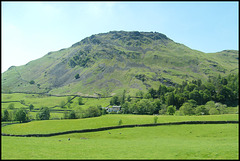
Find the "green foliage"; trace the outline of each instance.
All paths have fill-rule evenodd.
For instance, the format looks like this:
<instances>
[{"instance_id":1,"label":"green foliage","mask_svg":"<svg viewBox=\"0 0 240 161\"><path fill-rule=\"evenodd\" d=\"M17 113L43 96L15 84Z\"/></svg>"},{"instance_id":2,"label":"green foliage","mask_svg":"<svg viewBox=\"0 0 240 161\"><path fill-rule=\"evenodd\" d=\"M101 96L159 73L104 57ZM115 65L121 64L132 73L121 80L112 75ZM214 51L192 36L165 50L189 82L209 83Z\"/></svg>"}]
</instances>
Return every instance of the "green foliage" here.
<instances>
[{"instance_id":1,"label":"green foliage","mask_svg":"<svg viewBox=\"0 0 240 161\"><path fill-rule=\"evenodd\" d=\"M79 74L76 74L75 77L75 79L79 79L80 78Z\"/></svg>"},{"instance_id":2,"label":"green foliage","mask_svg":"<svg viewBox=\"0 0 240 161\"><path fill-rule=\"evenodd\" d=\"M219 113L219 111L215 108L210 108L209 113L211 115L218 115Z\"/></svg>"},{"instance_id":3,"label":"green foliage","mask_svg":"<svg viewBox=\"0 0 240 161\"><path fill-rule=\"evenodd\" d=\"M3 121L7 121L10 120L9 115L9 113L7 109L6 108L3 112L3 116L1 120ZM1 112L1 114L2 114L2 113Z\"/></svg>"},{"instance_id":4,"label":"green foliage","mask_svg":"<svg viewBox=\"0 0 240 161\"><path fill-rule=\"evenodd\" d=\"M65 101L61 101L60 103L60 107L63 108L64 108L65 104L66 104Z\"/></svg>"},{"instance_id":5,"label":"green foliage","mask_svg":"<svg viewBox=\"0 0 240 161\"><path fill-rule=\"evenodd\" d=\"M118 123L118 125L122 125L122 119L120 119Z\"/></svg>"},{"instance_id":6,"label":"green foliage","mask_svg":"<svg viewBox=\"0 0 240 161\"><path fill-rule=\"evenodd\" d=\"M146 75L144 74L138 74L136 75L135 76L135 77L143 82L147 80Z\"/></svg>"},{"instance_id":7,"label":"green foliage","mask_svg":"<svg viewBox=\"0 0 240 161\"><path fill-rule=\"evenodd\" d=\"M15 109L14 108L14 103L10 103L7 108L11 110Z\"/></svg>"},{"instance_id":8,"label":"green foliage","mask_svg":"<svg viewBox=\"0 0 240 161\"><path fill-rule=\"evenodd\" d=\"M83 100L84 99L80 96L78 99L78 105L84 105Z\"/></svg>"},{"instance_id":9,"label":"green foliage","mask_svg":"<svg viewBox=\"0 0 240 161\"><path fill-rule=\"evenodd\" d=\"M20 122L21 123L27 121L27 112L22 108L18 109L17 110L15 116L15 120Z\"/></svg>"},{"instance_id":10,"label":"green foliage","mask_svg":"<svg viewBox=\"0 0 240 161\"><path fill-rule=\"evenodd\" d=\"M100 109L94 106L90 106L86 111L85 117L96 117L101 115L101 113Z\"/></svg>"},{"instance_id":11,"label":"green foliage","mask_svg":"<svg viewBox=\"0 0 240 161\"><path fill-rule=\"evenodd\" d=\"M156 125L158 118L157 116L154 116L154 122Z\"/></svg>"},{"instance_id":12,"label":"green foliage","mask_svg":"<svg viewBox=\"0 0 240 161\"><path fill-rule=\"evenodd\" d=\"M201 106L196 107L195 112L196 115L208 115L209 113L209 109L208 111L204 105L199 105Z\"/></svg>"},{"instance_id":13,"label":"green foliage","mask_svg":"<svg viewBox=\"0 0 240 161\"><path fill-rule=\"evenodd\" d=\"M117 96L113 96L110 101L110 105L115 105L119 106L121 102L120 103L120 98Z\"/></svg>"},{"instance_id":14,"label":"green foliage","mask_svg":"<svg viewBox=\"0 0 240 161\"><path fill-rule=\"evenodd\" d=\"M49 120L50 116L50 111L48 107L42 107L38 113L36 115L36 119L39 120Z\"/></svg>"},{"instance_id":15,"label":"green foliage","mask_svg":"<svg viewBox=\"0 0 240 161\"><path fill-rule=\"evenodd\" d=\"M172 105L171 105L167 107L167 113L170 115L174 115L174 114L176 111L176 107Z\"/></svg>"},{"instance_id":16,"label":"green foliage","mask_svg":"<svg viewBox=\"0 0 240 161\"><path fill-rule=\"evenodd\" d=\"M182 113L184 115L194 115L195 113L193 107L194 106L190 103L186 102L180 107L179 111L180 109L180 113Z\"/></svg>"},{"instance_id":17,"label":"green foliage","mask_svg":"<svg viewBox=\"0 0 240 161\"><path fill-rule=\"evenodd\" d=\"M35 82L36 81L32 80L28 83L33 84L35 84Z\"/></svg>"},{"instance_id":18,"label":"green foliage","mask_svg":"<svg viewBox=\"0 0 240 161\"><path fill-rule=\"evenodd\" d=\"M35 108L34 107L31 103L29 106L29 110L31 111Z\"/></svg>"}]
</instances>

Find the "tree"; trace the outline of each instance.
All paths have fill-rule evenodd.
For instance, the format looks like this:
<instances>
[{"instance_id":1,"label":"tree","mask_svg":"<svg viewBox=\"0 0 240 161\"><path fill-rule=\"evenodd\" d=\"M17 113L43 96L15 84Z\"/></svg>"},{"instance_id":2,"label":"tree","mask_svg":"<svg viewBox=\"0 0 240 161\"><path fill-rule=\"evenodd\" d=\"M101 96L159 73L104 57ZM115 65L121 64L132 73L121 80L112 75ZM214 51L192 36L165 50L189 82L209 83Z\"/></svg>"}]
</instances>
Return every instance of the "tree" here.
<instances>
[{"instance_id":1,"label":"tree","mask_svg":"<svg viewBox=\"0 0 240 161\"><path fill-rule=\"evenodd\" d=\"M83 100L84 99L80 96L78 99L78 104L80 105L84 105Z\"/></svg>"},{"instance_id":2,"label":"tree","mask_svg":"<svg viewBox=\"0 0 240 161\"><path fill-rule=\"evenodd\" d=\"M77 118L76 115L75 111L73 110L71 111L70 112L68 118L71 119L76 119Z\"/></svg>"},{"instance_id":3,"label":"tree","mask_svg":"<svg viewBox=\"0 0 240 161\"><path fill-rule=\"evenodd\" d=\"M191 115L195 114L194 111L192 104L191 104L187 102L185 102L180 108L179 110L181 111L179 112L185 115Z\"/></svg>"},{"instance_id":4,"label":"tree","mask_svg":"<svg viewBox=\"0 0 240 161\"><path fill-rule=\"evenodd\" d=\"M154 122L156 125L158 118L157 116L154 116Z\"/></svg>"},{"instance_id":5,"label":"tree","mask_svg":"<svg viewBox=\"0 0 240 161\"><path fill-rule=\"evenodd\" d=\"M19 109L18 109L15 115L15 120L20 122L21 123L26 121L27 119L26 115L27 117L27 115L25 110L21 108Z\"/></svg>"},{"instance_id":6,"label":"tree","mask_svg":"<svg viewBox=\"0 0 240 161\"><path fill-rule=\"evenodd\" d=\"M76 74L75 77L75 79L79 79L80 78L79 74Z\"/></svg>"},{"instance_id":7,"label":"tree","mask_svg":"<svg viewBox=\"0 0 240 161\"><path fill-rule=\"evenodd\" d=\"M13 110L14 108L14 103L10 103L7 108Z\"/></svg>"},{"instance_id":8,"label":"tree","mask_svg":"<svg viewBox=\"0 0 240 161\"><path fill-rule=\"evenodd\" d=\"M196 107L195 112L196 115L208 115L209 113L209 112L204 105L199 105L201 106Z\"/></svg>"},{"instance_id":9,"label":"tree","mask_svg":"<svg viewBox=\"0 0 240 161\"><path fill-rule=\"evenodd\" d=\"M122 120L120 119L118 123L118 125L122 125Z\"/></svg>"},{"instance_id":10,"label":"tree","mask_svg":"<svg viewBox=\"0 0 240 161\"><path fill-rule=\"evenodd\" d=\"M166 102L168 106L173 105L175 105L175 100L174 93L172 92L168 94L170 95L167 96Z\"/></svg>"},{"instance_id":11,"label":"tree","mask_svg":"<svg viewBox=\"0 0 240 161\"><path fill-rule=\"evenodd\" d=\"M125 103L126 95L126 90L124 89L122 96L120 100L120 103L121 105Z\"/></svg>"},{"instance_id":12,"label":"tree","mask_svg":"<svg viewBox=\"0 0 240 161\"><path fill-rule=\"evenodd\" d=\"M199 104L201 103L201 96L198 91L199 90L193 90L193 91L189 93L189 99L192 99L196 101L198 105Z\"/></svg>"},{"instance_id":13,"label":"tree","mask_svg":"<svg viewBox=\"0 0 240 161\"><path fill-rule=\"evenodd\" d=\"M212 108L209 110L209 114L212 115L218 115L219 113L219 112L216 108Z\"/></svg>"},{"instance_id":14,"label":"tree","mask_svg":"<svg viewBox=\"0 0 240 161\"><path fill-rule=\"evenodd\" d=\"M94 106L90 106L86 111L86 117L96 117L101 115L101 111L99 110L100 109Z\"/></svg>"},{"instance_id":15,"label":"tree","mask_svg":"<svg viewBox=\"0 0 240 161\"><path fill-rule=\"evenodd\" d=\"M120 104L119 97L117 96L113 96L110 101L110 105L115 105L119 106Z\"/></svg>"},{"instance_id":16,"label":"tree","mask_svg":"<svg viewBox=\"0 0 240 161\"><path fill-rule=\"evenodd\" d=\"M172 105L167 107L167 112L169 115L173 115L175 113L176 109L176 107Z\"/></svg>"},{"instance_id":17,"label":"tree","mask_svg":"<svg viewBox=\"0 0 240 161\"><path fill-rule=\"evenodd\" d=\"M31 103L29 106L29 110L31 111L35 108L34 107Z\"/></svg>"},{"instance_id":18,"label":"tree","mask_svg":"<svg viewBox=\"0 0 240 161\"><path fill-rule=\"evenodd\" d=\"M36 81L32 80L28 83L33 84L35 84L35 82Z\"/></svg>"},{"instance_id":19,"label":"tree","mask_svg":"<svg viewBox=\"0 0 240 161\"><path fill-rule=\"evenodd\" d=\"M136 96L141 98L142 99L144 95L144 92L141 90L137 92L136 95Z\"/></svg>"},{"instance_id":20,"label":"tree","mask_svg":"<svg viewBox=\"0 0 240 161\"><path fill-rule=\"evenodd\" d=\"M157 93L157 92L155 89L151 88L150 88L148 92L149 94L150 92L151 97L154 98L155 98L155 97Z\"/></svg>"},{"instance_id":21,"label":"tree","mask_svg":"<svg viewBox=\"0 0 240 161\"><path fill-rule=\"evenodd\" d=\"M130 101L132 100L130 95L128 95L127 100L128 102L132 102Z\"/></svg>"},{"instance_id":22,"label":"tree","mask_svg":"<svg viewBox=\"0 0 240 161\"><path fill-rule=\"evenodd\" d=\"M41 111L36 114L36 119L39 120L49 120L50 116L50 111L48 107L43 107L39 110Z\"/></svg>"},{"instance_id":23,"label":"tree","mask_svg":"<svg viewBox=\"0 0 240 161\"><path fill-rule=\"evenodd\" d=\"M4 114L2 120L4 121L8 121L9 119L9 113L7 109L5 109L3 113Z\"/></svg>"}]
</instances>

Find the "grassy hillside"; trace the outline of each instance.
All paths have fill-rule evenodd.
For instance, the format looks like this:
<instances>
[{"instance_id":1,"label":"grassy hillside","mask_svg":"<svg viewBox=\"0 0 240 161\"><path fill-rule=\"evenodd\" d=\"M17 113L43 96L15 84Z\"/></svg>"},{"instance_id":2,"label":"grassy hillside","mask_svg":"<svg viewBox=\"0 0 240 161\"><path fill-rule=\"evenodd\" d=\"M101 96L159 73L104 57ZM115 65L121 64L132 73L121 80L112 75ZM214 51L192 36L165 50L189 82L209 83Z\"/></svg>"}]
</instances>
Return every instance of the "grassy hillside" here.
<instances>
[{"instance_id":1,"label":"grassy hillside","mask_svg":"<svg viewBox=\"0 0 240 161\"><path fill-rule=\"evenodd\" d=\"M166 85L180 84L183 80L202 79L206 81L209 76L216 75L220 75L224 76L233 72L238 73L238 51L228 50L216 53L205 53L191 49L182 44L177 43L160 33L146 32L138 32L112 31L110 32L93 35L84 39L68 48L53 52L50 52L41 58L30 62L25 65L16 67L14 66L2 74L2 92L21 92L38 93L61 94L76 94L97 96L99 94L107 96L122 92L125 88L130 95L134 95L137 90L141 90L145 91L151 87L157 88L161 82ZM75 77L78 73L80 77ZM29 83L33 80L34 84Z\"/></svg>"}]
</instances>

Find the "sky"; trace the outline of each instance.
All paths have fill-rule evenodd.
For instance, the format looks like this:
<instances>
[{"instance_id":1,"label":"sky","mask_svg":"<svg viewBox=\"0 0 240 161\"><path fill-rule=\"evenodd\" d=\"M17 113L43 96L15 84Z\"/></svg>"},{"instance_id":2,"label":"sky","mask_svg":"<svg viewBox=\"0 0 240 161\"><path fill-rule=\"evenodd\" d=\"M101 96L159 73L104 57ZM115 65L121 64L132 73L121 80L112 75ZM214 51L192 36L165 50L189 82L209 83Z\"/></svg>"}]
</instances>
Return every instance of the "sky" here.
<instances>
[{"instance_id":1,"label":"sky","mask_svg":"<svg viewBox=\"0 0 240 161\"><path fill-rule=\"evenodd\" d=\"M224 50L239 50L238 46L239 40L239 5L238 1L201 1L195 2L185 1L138 1L84 1L52 1L47 2L35 1L14 1L16 2L1 1L1 71L2 73L12 66L18 66L27 64L28 62L42 57L51 51L57 51L61 49L66 48L79 41L94 34L105 33L111 31L133 31L156 32L164 34L174 41L185 45L193 49L208 53L217 52Z\"/></svg>"}]
</instances>

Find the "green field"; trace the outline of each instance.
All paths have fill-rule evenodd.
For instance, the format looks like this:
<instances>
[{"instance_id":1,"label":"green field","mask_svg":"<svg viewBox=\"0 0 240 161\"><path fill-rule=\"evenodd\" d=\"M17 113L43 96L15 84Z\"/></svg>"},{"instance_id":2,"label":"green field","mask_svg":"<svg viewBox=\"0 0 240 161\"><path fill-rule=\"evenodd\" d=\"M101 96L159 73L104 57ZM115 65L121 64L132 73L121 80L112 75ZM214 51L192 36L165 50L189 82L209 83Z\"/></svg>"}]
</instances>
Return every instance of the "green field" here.
<instances>
[{"instance_id":1,"label":"green field","mask_svg":"<svg viewBox=\"0 0 240 161\"><path fill-rule=\"evenodd\" d=\"M27 109L30 104L34 105L34 110L30 112L29 113L32 118L36 118L36 113L40 111L38 110L42 107L49 107L51 112L51 116L50 119L59 119L63 118L63 115L64 111L74 110L80 107L83 109L87 109L90 106L96 106L101 105L99 106L105 107L109 105L109 102L111 98L83 98L83 105L78 105L78 98L80 97L75 97L71 102L70 107L67 106L67 105L63 108L60 107L61 102L63 101L67 104L67 98L69 97L73 98L73 96L52 96L37 94L27 94L21 93L3 94L2 92L1 97L2 100L1 105L1 111L5 110L3 109L9 109L7 110L11 111L13 110L7 108L10 104L14 104L14 109L22 108ZM24 101L24 104L20 103L21 100Z\"/></svg>"},{"instance_id":2,"label":"green field","mask_svg":"<svg viewBox=\"0 0 240 161\"><path fill-rule=\"evenodd\" d=\"M97 132L77 134L72 134L41 138L31 137L32 138L20 137L12 137L2 136L2 159L239 159L238 134L238 124L223 124L221 125L176 125L168 126L146 127L142 127L119 129ZM66 140L70 137L70 141Z\"/></svg>"},{"instance_id":3,"label":"green field","mask_svg":"<svg viewBox=\"0 0 240 161\"><path fill-rule=\"evenodd\" d=\"M2 133L13 134L45 134L59 132L74 130L87 129L103 127L114 126L118 125L120 118L122 121L122 125L133 124L147 124L154 123L154 115L139 115L117 114L109 114L107 115L103 115L99 117L88 118L80 119L55 120L32 121L27 123L17 124L10 125L2 128ZM223 121L234 120L234 121L238 120L238 115L234 114L227 114L223 115L216 115L194 116L171 116L165 115L163 116L159 115L157 122L159 123L187 121Z\"/></svg>"},{"instance_id":4,"label":"green field","mask_svg":"<svg viewBox=\"0 0 240 161\"><path fill-rule=\"evenodd\" d=\"M140 127L116 129L97 132L77 133L47 137L16 137L2 136L1 148L2 152L1 159L95 159L239 159L239 148L238 143L239 141L238 124L205 124L203 125L170 125L151 127ZM105 108L109 103L110 98L103 98L99 99L93 98L83 98L84 105L77 105L77 98L73 99L70 108L53 107L61 102L67 100L67 96L62 97L14 93L15 94L2 94L2 101L7 101L8 103L2 103L2 110L7 108L11 101L17 101L24 100L25 106L19 102L13 102L15 109L22 107L27 108L29 104L34 104L35 108L31 115L35 115L41 106L47 106L51 108L51 116L50 120L34 121L26 123L8 125L1 128L2 133L13 134L46 134L74 130L89 129L112 126L117 126L120 120L122 120L122 125L135 124L149 124L154 123L154 115L113 114L109 114L98 117L76 119L52 120L55 118L62 118L64 110L70 110L79 107L85 109L91 106L100 105ZM235 112L238 108L227 108L232 110L231 114L214 115L192 116L187 116L157 115L158 118L157 123L161 123L185 121L239 121L239 115Z\"/></svg>"}]
</instances>

